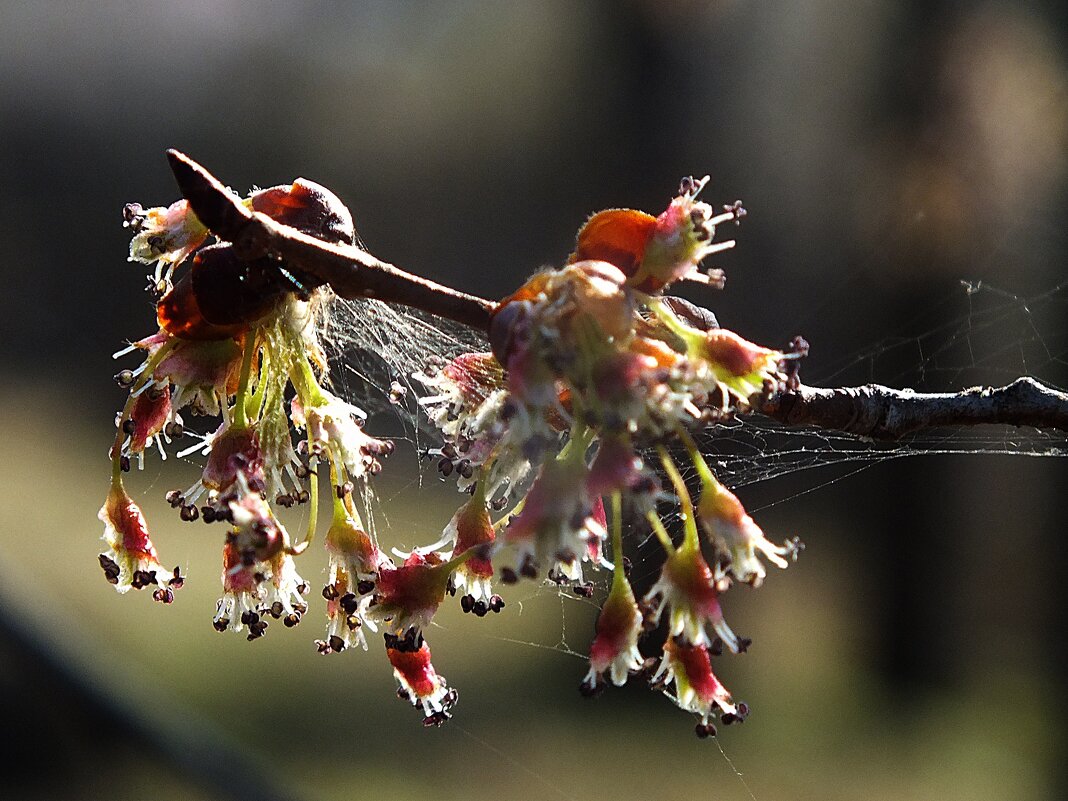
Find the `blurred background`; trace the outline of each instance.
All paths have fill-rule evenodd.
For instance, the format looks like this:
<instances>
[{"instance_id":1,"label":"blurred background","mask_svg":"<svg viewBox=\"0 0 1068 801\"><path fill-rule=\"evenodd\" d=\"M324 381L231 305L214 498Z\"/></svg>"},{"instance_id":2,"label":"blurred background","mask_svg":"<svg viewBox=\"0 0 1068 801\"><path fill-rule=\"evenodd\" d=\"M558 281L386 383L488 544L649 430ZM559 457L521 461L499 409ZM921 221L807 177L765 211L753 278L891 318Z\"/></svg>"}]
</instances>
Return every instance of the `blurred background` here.
<instances>
[{"instance_id":1,"label":"blurred background","mask_svg":"<svg viewBox=\"0 0 1068 801\"><path fill-rule=\"evenodd\" d=\"M732 329L771 346L802 333L813 345L801 375L810 384L884 383L934 390L1003 383L1023 373L1066 386L1068 15L1063 2L726 1L240 3L223 0L70 3L0 2L0 332L0 528L0 715L9 744L0 750L0 795L6 798L134 799L170 791L188 798L659 798L704 793L720 799L1056 799L1068 796L1065 732L1065 499L1062 459L987 454L884 457L930 450L1065 452L1065 438L1024 431L946 432L860 462L827 438L788 439L806 470L774 469L773 439L758 436L731 477L771 538L799 535L809 546L800 562L755 593L739 588L726 597L728 620L756 643L748 655L720 660L718 673L755 711L748 722L704 743L667 700L635 685L587 703L576 693L595 609L542 588L514 587L503 615L477 621L448 608L432 637L436 665L461 692L456 719L440 730L422 730L417 715L393 696L394 682L379 649L322 659L310 641L322 635L316 601L302 625L252 644L212 631L219 544L215 530L180 524L161 496L194 480L194 465L153 460L127 484L148 515L164 562L180 562L191 579L171 608L111 591L96 566L112 418L123 399L109 354L153 328L141 267L127 264L122 204L165 205L177 197L162 151L177 146L239 191L305 177L327 184L351 206L364 241L378 257L483 296L502 297L540 265L561 263L587 214L614 205L661 211L683 175L710 173L709 202L746 201L738 247L717 261L729 274L726 291L687 290ZM387 545L432 540L456 505L456 494L395 456L380 483ZM309 554L301 570L316 586L321 568Z\"/></svg>"}]
</instances>

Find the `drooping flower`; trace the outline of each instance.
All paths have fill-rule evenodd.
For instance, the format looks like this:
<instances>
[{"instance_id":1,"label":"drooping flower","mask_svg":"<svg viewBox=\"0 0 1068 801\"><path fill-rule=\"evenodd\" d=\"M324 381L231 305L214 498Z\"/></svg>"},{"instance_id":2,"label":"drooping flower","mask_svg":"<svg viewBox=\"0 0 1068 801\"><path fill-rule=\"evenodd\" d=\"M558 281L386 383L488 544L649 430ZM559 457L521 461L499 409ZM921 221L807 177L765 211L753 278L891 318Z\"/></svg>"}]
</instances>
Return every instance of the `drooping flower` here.
<instances>
[{"instance_id":1,"label":"drooping flower","mask_svg":"<svg viewBox=\"0 0 1068 801\"><path fill-rule=\"evenodd\" d=\"M620 567L617 571L611 590L602 608L596 624L596 634L590 648L589 658L590 667L582 685L583 692L594 693L602 686L606 676L617 686L622 686L630 673L642 667L643 659L638 647L638 640L642 631L642 616L629 583ZM621 559L621 555L615 555L616 560Z\"/></svg>"},{"instance_id":2,"label":"drooping flower","mask_svg":"<svg viewBox=\"0 0 1068 801\"><path fill-rule=\"evenodd\" d=\"M719 598L725 582L717 580L699 549L691 549L684 545L667 556L659 579L646 596L646 601L653 604L652 620L657 622L665 607L669 614L669 631L671 636L683 636L687 642L706 646L712 642L707 630L709 626L733 653L741 650L739 639L724 620Z\"/></svg>"},{"instance_id":3,"label":"drooping flower","mask_svg":"<svg viewBox=\"0 0 1068 801\"><path fill-rule=\"evenodd\" d=\"M329 559L327 583L322 592L327 602L328 624L326 638L317 643L320 653L338 653L355 645L367 650L365 627L377 632L376 623L368 617L368 613L380 568L392 568L392 563L378 548L373 540L343 502L339 498L335 503L334 520L326 536L325 544Z\"/></svg>"},{"instance_id":4,"label":"drooping flower","mask_svg":"<svg viewBox=\"0 0 1068 801\"><path fill-rule=\"evenodd\" d=\"M766 539L760 528L746 512L739 499L710 474L711 480L704 483L697 507L698 520L717 551L728 559L727 570L737 580L755 587L761 584L766 575L766 570L760 558L760 554L778 567L784 569L788 566L788 559L796 559L798 552L802 546L797 538L779 547Z\"/></svg>"},{"instance_id":5,"label":"drooping flower","mask_svg":"<svg viewBox=\"0 0 1068 801\"><path fill-rule=\"evenodd\" d=\"M386 625L389 631L399 636L405 635L410 629L421 630L428 624L445 597L451 576L458 565L476 555L477 549L471 549L444 562L439 555L432 551L425 554L414 550L402 564L394 569L384 565L379 573L373 603L368 612L369 617Z\"/></svg>"},{"instance_id":6,"label":"drooping flower","mask_svg":"<svg viewBox=\"0 0 1068 801\"><path fill-rule=\"evenodd\" d=\"M150 538L145 518L140 508L130 497L119 482L114 482L104 504L97 515L105 527L103 538L109 549L100 555L99 560L107 579L120 593L152 586L156 588L153 592L154 600L169 604L173 599L173 591L179 589L184 581L177 567L172 571L166 570L160 563L154 546Z\"/></svg>"},{"instance_id":7,"label":"drooping flower","mask_svg":"<svg viewBox=\"0 0 1068 801\"><path fill-rule=\"evenodd\" d=\"M703 727L708 727L710 719L717 711L721 712L723 723L740 722L748 713L748 707L741 703L735 704L729 693L712 671L709 647L704 644L691 644L678 637L669 637L663 648L663 658L651 681L655 684L674 682L675 688L674 700L679 707L699 716ZM704 728L699 726L698 733L703 736L714 732L714 727Z\"/></svg>"},{"instance_id":8,"label":"drooping flower","mask_svg":"<svg viewBox=\"0 0 1068 801\"><path fill-rule=\"evenodd\" d=\"M457 701L457 692L448 687L444 678L436 672L431 662L431 652L421 633L411 630L403 636L385 634L386 652L399 686L398 695L424 713L424 726L439 726L451 717L451 709Z\"/></svg>"},{"instance_id":9,"label":"drooping flower","mask_svg":"<svg viewBox=\"0 0 1068 801\"><path fill-rule=\"evenodd\" d=\"M224 546L222 578L223 596L219 599L213 621L214 628L219 632L230 631L241 634L247 626L249 633L247 638L250 642L264 635L268 622L261 619L260 611L262 600L260 584L264 577L255 564L247 565L234 544L228 541Z\"/></svg>"},{"instance_id":10,"label":"drooping flower","mask_svg":"<svg viewBox=\"0 0 1068 801\"><path fill-rule=\"evenodd\" d=\"M472 497L453 515L443 533L441 546L452 544L451 556L458 556L472 549L479 549L471 557L457 567L450 580L451 592L462 591L461 604L464 610L483 617L488 611L499 612L504 606L503 599L492 591L492 578L494 570L489 550L497 538L486 503L484 481L476 484Z\"/></svg>"}]
</instances>

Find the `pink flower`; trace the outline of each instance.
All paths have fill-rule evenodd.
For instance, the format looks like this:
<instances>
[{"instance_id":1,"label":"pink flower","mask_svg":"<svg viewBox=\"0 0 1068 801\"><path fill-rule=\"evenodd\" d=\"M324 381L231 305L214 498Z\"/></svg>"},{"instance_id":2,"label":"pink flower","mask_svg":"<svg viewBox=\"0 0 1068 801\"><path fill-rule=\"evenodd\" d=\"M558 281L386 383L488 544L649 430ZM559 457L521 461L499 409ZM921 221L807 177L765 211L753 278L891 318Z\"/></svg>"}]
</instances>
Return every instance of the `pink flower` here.
<instances>
[{"instance_id":1,"label":"pink flower","mask_svg":"<svg viewBox=\"0 0 1068 801\"><path fill-rule=\"evenodd\" d=\"M675 702L681 709L700 715L702 726L708 727L710 717L718 710L723 713L723 723L729 723L743 720L748 713L748 707L744 704L735 704L729 693L712 671L709 649L706 645L687 644L678 638L669 638L664 646L662 662L652 680L654 684L675 682ZM697 734L704 736L715 731L713 727L703 729L699 726Z\"/></svg>"},{"instance_id":2,"label":"pink flower","mask_svg":"<svg viewBox=\"0 0 1068 801\"><path fill-rule=\"evenodd\" d=\"M389 630L399 636L403 636L411 629L420 630L428 624L445 597L451 575L461 561L474 556L474 550L445 562L434 552L424 554L416 550L397 568L383 567L380 571L369 616L388 625Z\"/></svg>"},{"instance_id":3,"label":"pink flower","mask_svg":"<svg viewBox=\"0 0 1068 801\"><path fill-rule=\"evenodd\" d=\"M669 632L672 637L681 636L688 642L697 645L708 645L711 641L705 628L710 626L731 651L736 653L742 649L738 638L724 620L719 600L721 586L699 549L689 547L685 544L667 556L659 579L646 596L646 601L655 603L652 619L657 622L666 606L669 610Z\"/></svg>"},{"instance_id":4,"label":"pink flower","mask_svg":"<svg viewBox=\"0 0 1068 801\"><path fill-rule=\"evenodd\" d=\"M367 650L364 628L378 631L375 623L368 619L368 610L372 602L375 585L380 569L393 567L388 558L382 554L372 539L347 512L336 516L326 536L326 547L329 559L327 583L322 592L327 602L328 627L325 640L317 642L320 653L337 653L355 645Z\"/></svg>"},{"instance_id":5,"label":"pink flower","mask_svg":"<svg viewBox=\"0 0 1068 801\"><path fill-rule=\"evenodd\" d=\"M155 600L169 604L173 599L173 591L179 589L184 581L177 567L172 571L165 570L159 562L155 548L151 541L143 513L125 491L120 483L114 483L97 517L106 525L103 537L109 549L98 557L108 582L115 586L118 593L125 593L130 589L140 589L152 585L158 588L152 593Z\"/></svg>"},{"instance_id":6,"label":"pink flower","mask_svg":"<svg viewBox=\"0 0 1068 801\"><path fill-rule=\"evenodd\" d=\"M464 611L472 611L478 616L483 616L489 611L499 612L504 603L500 596L493 594L492 587L493 566L490 555L490 548L497 539L486 503L482 484L478 484L472 497L453 516L443 533L441 545L452 543L452 557L458 556L474 548L479 549L468 560L458 566L451 578L451 591L464 591L461 601Z\"/></svg>"},{"instance_id":7,"label":"pink flower","mask_svg":"<svg viewBox=\"0 0 1068 801\"><path fill-rule=\"evenodd\" d=\"M386 634L385 639L387 655L399 685L398 694L402 699L407 700L414 706L421 709L424 715L424 726L440 726L451 717L450 711L457 701L457 692L448 688L444 678L436 672L431 662L431 652L422 635L413 630L403 637Z\"/></svg>"},{"instance_id":8,"label":"pink flower","mask_svg":"<svg viewBox=\"0 0 1068 801\"><path fill-rule=\"evenodd\" d=\"M698 520L719 553L728 559L727 571L737 580L755 587L761 584L766 575L766 570L758 555L763 556L780 568L785 569L788 565L787 559L796 559L798 552L802 546L797 538L778 547L766 539L761 529L745 511L739 499L713 477L710 482L705 483L697 507Z\"/></svg>"},{"instance_id":9,"label":"pink flower","mask_svg":"<svg viewBox=\"0 0 1068 801\"><path fill-rule=\"evenodd\" d=\"M590 648L590 667L581 687L585 693L594 693L602 686L606 673L615 686L623 686L630 672L639 670L642 666L643 659L638 649L638 640L642 630L642 617L629 583L619 570L596 623L596 634Z\"/></svg>"}]
</instances>

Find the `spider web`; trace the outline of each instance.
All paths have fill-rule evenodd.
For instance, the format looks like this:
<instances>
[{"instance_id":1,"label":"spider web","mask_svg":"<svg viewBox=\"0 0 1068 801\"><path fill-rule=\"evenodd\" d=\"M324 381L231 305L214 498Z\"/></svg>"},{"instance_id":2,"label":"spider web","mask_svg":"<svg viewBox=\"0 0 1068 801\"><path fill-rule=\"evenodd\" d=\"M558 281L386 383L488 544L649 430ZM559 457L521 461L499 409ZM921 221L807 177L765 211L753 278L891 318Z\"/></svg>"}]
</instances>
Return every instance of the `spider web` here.
<instances>
[{"instance_id":1,"label":"spider web","mask_svg":"<svg viewBox=\"0 0 1068 801\"><path fill-rule=\"evenodd\" d=\"M952 310L950 319L911 335L888 338L848 354L813 377L802 370L803 380L817 386L849 385L873 381L925 391L955 391L977 384L1000 384L1026 374L1052 384L1063 384L1068 362L1068 337L1056 327L1068 311L1068 281L1032 297L1022 297L986 284L963 282L932 313L945 317L947 304ZM746 416L704 431L698 440L721 480L735 488L802 472L844 466L847 474L887 460L934 454L1005 454L1035 457L1068 456L1068 438L1061 432L1003 426L959 427L923 432L892 443L880 443L858 436L804 427L787 427L758 416ZM406 435L417 447L436 442L434 432L413 402L422 388L411 378L435 356L447 359L464 352L489 350L487 341L465 327L415 311L373 300L337 301L328 320L325 337L339 366L335 379L346 395L373 413L392 408Z\"/></svg>"}]
</instances>

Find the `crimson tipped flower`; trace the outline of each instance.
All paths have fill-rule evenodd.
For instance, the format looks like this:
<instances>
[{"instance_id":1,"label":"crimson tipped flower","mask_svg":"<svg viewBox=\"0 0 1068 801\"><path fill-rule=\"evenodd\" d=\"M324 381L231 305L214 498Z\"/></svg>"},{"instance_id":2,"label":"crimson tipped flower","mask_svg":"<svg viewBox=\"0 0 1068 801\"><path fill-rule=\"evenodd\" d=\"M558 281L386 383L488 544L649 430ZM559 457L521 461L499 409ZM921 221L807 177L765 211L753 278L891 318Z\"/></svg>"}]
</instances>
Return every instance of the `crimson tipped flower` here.
<instances>
[{"instance_id":1,"label":"crimson tipped flower","mask_svg":"<svg viewBox=\"0 0 1068 801\"><path fill-rule=\"evenodd\" d=\"M583 682L583 691L595 692L607 676L616 686L623 686L630 672L639 670L644 662L638 647L638 640L642 631L642 617L630 585L619 567L611 590L602 608L596 624L596 632L589 654L590 668Z\"/></svg>"},{"instance_id":2,"label":"crimson tipped flower","mask_svg":"<svg viewBox=\"0 0 1068 801\"><path fill-rule=\"evenodd\" d=\"M166 604L173 600L173 591L181 587L183 580L177 567L171 572L162 567L150 537L144 516L140 508L123 489L121 482L113 482L112 487L98 515L99 520L106 526L103 537L109 549L98 557L108 581L121 593L150 586L156 587L152 597Z\"/></svg>"},{"instance_id":3,"label":"crimson tipped flower","mask_svg":"<svg viewBox=\"0 0 1068 801\"><path fill-rule=\"evenodd\" d=\"M703 725L708 726L710 717L718 711L722 713L724 723L742 721L748 713L748 707L744 704L734 704L730 694L712 671L709 647L703 644L689 644L681 638L670 638L664 645L662 662L652 680L654 684L675 682L675 703L681 708L699 716Z\"/></svg>"},{"instance_id":4,"label":"crimson tipped flower","mask_svg":"<svg viewBox=\"0 0 1068 801\"><path fill-rule=\"evenodd\" d=\"M386 652L399 686L398 695L423 712L425 726L439 726L451 717L450 711L457 701L457 692L448 687L444 678L436 672L431 662L431 652L422 635L412 630L403 637L385 634Z\"/></svg>"}]
</instances>

